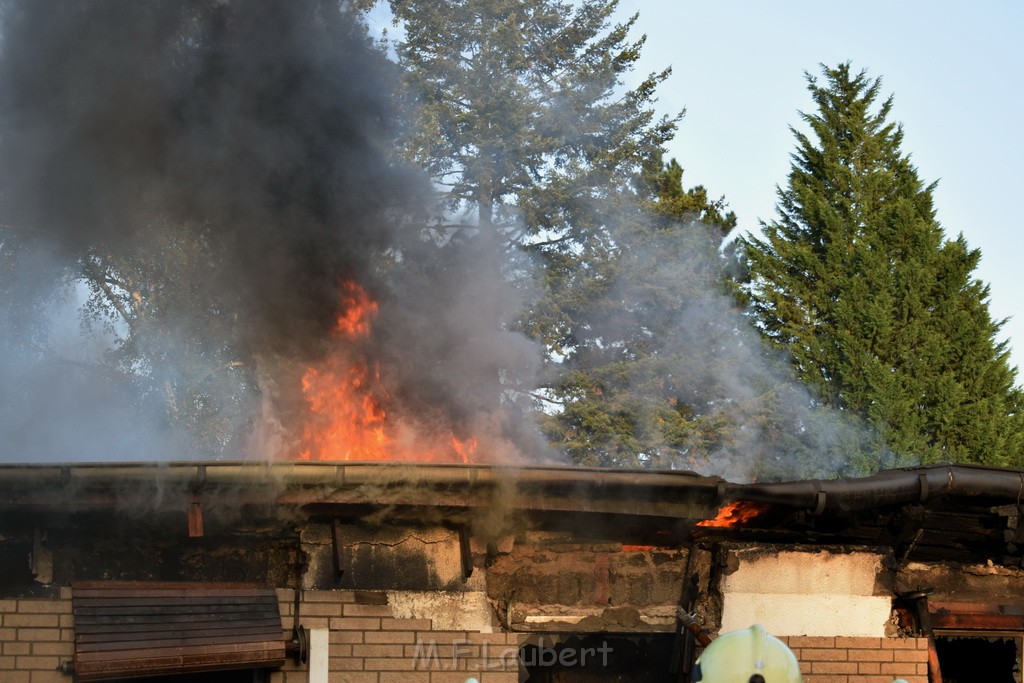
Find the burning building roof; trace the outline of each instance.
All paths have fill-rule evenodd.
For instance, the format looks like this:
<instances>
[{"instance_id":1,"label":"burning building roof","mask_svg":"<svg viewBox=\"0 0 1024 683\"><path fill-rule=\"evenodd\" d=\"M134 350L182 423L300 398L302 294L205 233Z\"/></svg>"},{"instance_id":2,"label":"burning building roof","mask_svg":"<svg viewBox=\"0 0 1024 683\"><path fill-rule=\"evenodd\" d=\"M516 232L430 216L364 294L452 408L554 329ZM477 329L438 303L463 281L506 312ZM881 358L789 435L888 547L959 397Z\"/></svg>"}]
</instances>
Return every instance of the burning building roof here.
<instances>
[{"instance_id":1,"label":"burning building roof","mask_svg":"<svg viewBox=\"0 0 1024 683\"><path fill-rule=\"evenodd\" d=\"M681 471L631 471L568 467L417 463L220 463L38 465L0 466L0 508L11 510L69 511L111 508L130 514L181 512L193 505L216 513L252 505L276 506L304 514L412 518L423 515L468 523L486 518L500 534L515 529L517 524L542 528L572 528L585 535L610 535L628 543L681 545L709 535L783 542L888 546L903 558L984 559L1007 565L1020 565L1017 504L1024 489L1024 471L970 466L937 466L885 471L867 478L743 484Z\"/></svg>"},{"instance_id":2,"label":"burning building roof","mask_svg":"<svg viewBox=\"0 0 1024 683\"><path fill-rule=\"evenodd\" d=\"M374 640L407 623L429 634L444 628L470 637L479 632L518 648L571 647L601 633L623 651L648 653L629 662L638 680L680 680L669 672L680 607L714 630L736 628L754 618L782 636L812 670L840 655L820 653L841 643L863 655L888 646L927 655L930 641L919 637L914 609L932 615L941 648L958 647L949 629L1024 629L1014 595L1023 582L1018 517L1024 471L952 466L890 470L864 479L738 484L693 473L451 463L329 462L22 465L0 467L0 590L18 600L59 601L78 594L111 610L171 590L196 603L232 582L279 588L286 621L332 629L364 629L358 637ZM119 670L140 670L144 663L124 654ZM399 660L359 661L359 666L403 667ZM914 608L913 599L926 588L935 591L923 608ZM539 671L528 657L511 673ZM903 676L921 682L914 658ZM79 661L83 667L97 660L86 646ZM334 608L332 601L352 599L358 606Z\"/></svg>"}]
</instances>

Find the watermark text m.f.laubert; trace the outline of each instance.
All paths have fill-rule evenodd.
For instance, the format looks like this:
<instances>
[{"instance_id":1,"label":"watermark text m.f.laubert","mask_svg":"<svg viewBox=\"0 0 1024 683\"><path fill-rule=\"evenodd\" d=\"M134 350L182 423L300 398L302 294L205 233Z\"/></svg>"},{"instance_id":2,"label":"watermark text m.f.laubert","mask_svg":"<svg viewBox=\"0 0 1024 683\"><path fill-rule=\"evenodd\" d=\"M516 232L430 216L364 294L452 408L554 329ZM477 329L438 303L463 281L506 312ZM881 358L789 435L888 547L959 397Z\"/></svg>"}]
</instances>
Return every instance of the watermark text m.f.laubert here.
<instances>
[{"instance_id":1,"label":"watermark text m.f.laubert","mask_svg":"<svg viewBox=\"0 0 1024 683\"><path fill-rule=\"evenodd\" d=\"M507 646L494 650L489 642L475 643L469 640L453 640L440 646L435 640L417 640L414 652L414 670L464 670L475 663L480 669L489 670L513 671L525 668L561 666L565 667L608 666L608 658L614 649L604 640L599 647L547 647L542 636L535 645L522 648Z\"/></svg>"}]
</instances>

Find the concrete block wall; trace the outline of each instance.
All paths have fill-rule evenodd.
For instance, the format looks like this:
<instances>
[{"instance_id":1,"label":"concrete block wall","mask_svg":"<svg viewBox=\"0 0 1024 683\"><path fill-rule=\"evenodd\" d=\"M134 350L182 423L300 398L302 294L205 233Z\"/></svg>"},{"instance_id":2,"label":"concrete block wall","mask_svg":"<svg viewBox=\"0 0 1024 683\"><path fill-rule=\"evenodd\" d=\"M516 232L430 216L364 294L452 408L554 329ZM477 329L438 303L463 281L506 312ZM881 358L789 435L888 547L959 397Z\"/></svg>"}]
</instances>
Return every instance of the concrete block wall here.
<instances>
[{"instance_id":1,"label":"concrete block wall","mask_svg":"<svg viewBox=\"0 0 1024 683\"><path fill-rule=\"evenodd\" d=\"M896 678L902 678L911 683L927 683L927 640L922 638L825 637L821 636L790 636L779 638L792 649L801 665L805 683L890 683Z\"/></svg>"},{"instance_id":2,"label":"concrete block wall","mask_svg":"<svg viewBox=\"0 0 1024 683\"><path fill-rule=\"evenodd\" d=\"M58 597L50 598L17 599L9 598L0 599L0 680L4 683L69 683L71 679L58 670L59 664L72 658L74 635L70 589L62 589Z\"/></svg>"}]
</instances>

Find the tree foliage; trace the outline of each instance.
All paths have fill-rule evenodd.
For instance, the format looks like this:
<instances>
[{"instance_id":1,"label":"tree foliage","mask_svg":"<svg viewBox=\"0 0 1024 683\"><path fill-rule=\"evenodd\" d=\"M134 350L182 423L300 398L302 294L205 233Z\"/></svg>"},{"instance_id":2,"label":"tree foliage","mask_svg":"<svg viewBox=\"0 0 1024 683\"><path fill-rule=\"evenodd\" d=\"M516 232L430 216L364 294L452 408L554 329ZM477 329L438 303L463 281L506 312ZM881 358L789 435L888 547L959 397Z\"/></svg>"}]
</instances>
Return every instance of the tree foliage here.
<instances>
[{"instance_id":1,"label":"tree foliage","mask_svg":"<svg viewBox=\"0 0 1024 683\"><path fill-rule=\"evenodd\" d=\"M903 127L890 121L893 98L879 101L881 82L842 64L834 68L822 67L823 80L806 75L816 111L800 115L808 131L792 129L797 142L788 182L778 190L778 219L763 226L764 237L746 240L746 253L753 278L750 293L757 320L769 341L791 354L798 375L831 407L860 415L876 426L894 451L926 462L976 462L1001 465L1022 463L1021 399L1005 343L997 340L1001 325L988 314L988 287L972 275L981 255L960 236L948 240L935 216L932 195L935 185L925 185L907 154L902 153Z\"/></svg>"},{"instance_id":2,"label":"tree foliage","mask_svg":"<svg viewBox=\"0 0 1024 683\"><path fill-rule=\"evenodd\" d=\"M736 220L701 187L685 190L679 163L662 164L663 144L670 139L681 116L656 119L653 113L654 92L670 71L650 74L631 90L623 87L624 76L635 67L645 40L629 38L637 17L612 25L617 0L589 0L573 3L544 0L467 0L441 5L413 0L391 0L390 7L403 32L396 53L406 71L409 96L419 105L419 118L408 141L407 156L430 173L441 194L441 213L433 224L446 235L466 226L500 236L502 243L524 250L539 267L539 292L520 321L521 328L545 346L551 379L538 393L545 410L545 430L554 445L582 464L663 465L674 460L673 446L703 438L695 432L716 430L708 421L695 422L693 387L674 387L665 369L678 359L660 351L665 336L672 334L681 300L698 289L722 289L719 245ZM686 293L673 278L657 277L686 270Z\"/></svg>"},{"instance_id":3,"label":"tree foliage","mask_svg":"<svg viewBox=\"0 0 1024 683\"><path fill-rule=\"evenodd\" d=\"M408 140L407 155L428 171L442 193L442 207L448 212L438 225L452 225L452 217L467 209L474 213L473 226L505 228L513 241L527 241L523 234L544 233L547 242L585 239L586 226L577 217L598 196L629 181L671 135L679 118L655 119L651 108L654 89L669 73L651 74L632 90L623 89L622 76L633 69L645 39L629 39L636 16L621 24L609 25L618 0L588 0L577 3L535 0L462 0L441 4L419 0L390 0L390 7L405 36L397 46L398 59L405 70L408 93L420 112Z\"/></svg>"},{"instance_id":4,"label":"tree foliage","mask_svg":"<svg viewBox=\"0 0 1024 683\"><path fill-rule=\"evenodd\" d=\"M735 224L735 216L725 213L723 200L710 200L704 187L684 189L682 167L674 160L665 165L651 163L640 177L633 202L623 202L610 223L610 248L602 259L593 259L583 267L566 270L564 284L547 299L566 323L558 344L560 375L546 396L559 407L542 420L549 439L577 462L590 465L622 465L660 467L690 465L731 441L730 423L708 404L723 393L709 373L698 379L697 367L714 368L715 343L708 340L730 336L728 329L735 321L715 316L733 305L724 275L722 241ZM680 334L680 327L689 324L695 335Z\"/></svg>"},{"instance_id":5,"label":"tree foliage","mask_svg":"<svg viewBox=\"0 0 1024 683\"><path fill-rule=\"evenodd\" d=\"M155 226L136 235L136 246L129 252L110 253L94 248L81 259L79 276L89 295L81 311L86 330L104 332L114 341L104 360L138 398L159 407L149 411L166 431L188 436L189 452L210 456L243 452L245 436L258 398L252 360L248 355L244 331L238 324L238 312L242 307L237 292L219 282L216 274L223 266L223 247L212 240L209 231L180 226Z\"/></svg>"}]
</instances>

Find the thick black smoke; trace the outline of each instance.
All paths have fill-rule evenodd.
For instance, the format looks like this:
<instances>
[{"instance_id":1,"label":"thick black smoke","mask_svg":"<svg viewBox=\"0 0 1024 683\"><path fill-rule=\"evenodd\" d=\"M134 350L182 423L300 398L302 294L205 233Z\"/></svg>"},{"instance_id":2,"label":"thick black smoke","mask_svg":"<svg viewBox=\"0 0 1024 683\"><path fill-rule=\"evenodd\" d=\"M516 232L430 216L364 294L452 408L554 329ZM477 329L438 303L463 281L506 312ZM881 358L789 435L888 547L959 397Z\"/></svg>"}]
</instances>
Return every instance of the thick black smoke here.
<instances>
[{"instance_id":1,"label":"thick black smoke","mask_svg":"<svg viewBox=\"0 0 1024 683\"><path fill-rule=\"evenodd\" d=\"M354 23L331 2L134 2L123 0L73 0L69 2L18 2L5 5L0 83L3 148L1 167L5 222L43 232L75 256L89 246L116 251L133 249L144 230L206 230L228 251L229 263L215 275L197 273L208 286L230 288L239 298L254 351L323 339L336 309L339 277L362 277L369 250L379 249L391 239L382 213L413 189L388 161L391 70Z\"/></svg>"},{"instance_id":2,"label":"thick black smoke","mask_svg":"<svg viewBox=\"0 0 1024 683\"><path fill-rule=\"evenodd\" d=\"M310 0L10 0L2 4L0 58L0 225L0 257L13 241L25 246L6 262L7 296L27 280L37 284L102 260L146 271L137 279L163 289L141 291L138 298L160 301L160 339L140 337L152 352L138 374L161 377L164 384L205 382L205 402L221 389L205 375L180 366L183 358L200 358L210 366L239 364L260 387L247 397L224 399L242 413L262 402L262 416L228 422L233 449L254 426L281 425L273 440L265 431L249 452L286 449L303 407L296 380L302 368L328 354L343 280L355 280L381 300L380 329L370 352L389 362L390 401L422 414L421 424L457 421L442 428L457 431L492 423L497 444L532 439L505 412L499 378L528 373L537 358L531 346L492 327L516 305L505 292L480 285L485 278L472 264L488 262L486 280L494 282L493 263L450 244L442 258L436 245L420 241L416 221L427 213L428 184L393 159L402 118L396 104L397 72L338 1ZM0 459L23 458L15 443L29 444L60 427L44 416L36 427L14 404L54 403L95 407L96 378L0 392L8 407L0 417ZM120 398L109 413L122 418L70 420L72 437L53 441L55 450L135 427ZM0 336L24 341L41 310L28 304L29 314L17 317L12 306L5 307L6 330ZM11 384L24 381L30 360L0 360L0 378ZM119 446L117 457L139 458L168 449L134 453ZM49 452L38 456L75 460L81 453ZM190 448L195 456L219 452L210 445ZM174 406L174 411L202 413L204 405ZM151 443L120 437L116 444ZM83 422L103 426L89 435Z\"/></svg>"}]
</instances>

